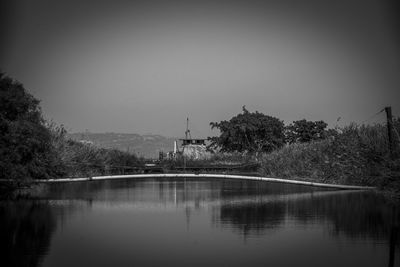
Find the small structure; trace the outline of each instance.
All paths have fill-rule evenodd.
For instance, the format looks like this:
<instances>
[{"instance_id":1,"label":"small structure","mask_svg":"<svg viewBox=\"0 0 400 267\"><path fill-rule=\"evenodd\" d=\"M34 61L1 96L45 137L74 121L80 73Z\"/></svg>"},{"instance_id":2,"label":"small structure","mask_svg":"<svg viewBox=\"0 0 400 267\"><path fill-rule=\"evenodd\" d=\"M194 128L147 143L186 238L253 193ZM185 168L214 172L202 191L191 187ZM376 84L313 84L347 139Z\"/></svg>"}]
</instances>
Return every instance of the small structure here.
<instances>
[{"instance_id":1,"label":"small structure","mask_svg":"<svg viewBox=\"0 0 400 267\"><path fill-rule=\"evenodd\" d=\"M174 143L174 147L173 151L167 152L159 151L159 161L163 161L164 159L173 160L183 156L185 160L186 159L205 159L211 157L211 152L207 151L206 142L207 139L195 138L191 138L190 131L188 127L189 123L189 119L187 117L187 125L185 133L185 138L178 140L182 141L181 149L178 148L178 143L175 139Z\"/></svg>"},{"instance_id":2,"label":"small structure","mask_svg":"<svg viewBox=\"0 0 400 267\"><path fill-rule=\"evenodd\" d=\"M181 152L182 156L187 158L194 159L204 159L209 158L211 154L207 150L205 141L207 139L191 138L191 136L190 131L188 126L189 122L189 120L187 117L187 125L185 133L185 138L181 139L182 143L182 150Z\"/></svg>"}]
</instances>

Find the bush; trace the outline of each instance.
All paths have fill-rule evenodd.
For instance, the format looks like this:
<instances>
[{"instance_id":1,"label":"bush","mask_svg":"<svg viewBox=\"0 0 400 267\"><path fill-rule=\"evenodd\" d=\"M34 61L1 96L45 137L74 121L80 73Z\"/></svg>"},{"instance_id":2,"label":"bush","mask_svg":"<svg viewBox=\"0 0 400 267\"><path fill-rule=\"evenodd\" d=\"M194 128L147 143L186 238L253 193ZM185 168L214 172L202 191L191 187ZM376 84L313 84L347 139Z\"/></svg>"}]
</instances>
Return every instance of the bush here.
<instances>
[{"instance_id":1,"label":"bush","mask_svg":"<svg viewBox=\"0 0 400 267\"><path fill-rule=\"evenodd\" d=\"M285 134L286 142L290 143L303 142L309 142L315 140L319 140L323 139L327 136L327 132L325 129L328 124L323 121L308 121L304 119L302 120L294 121L293 123L285 127Z\"/></svg>"},{"instance_id":2,"label":"bush","mask_svg":"<svg viewBox=\"0 0 400 267\"><path fill-rule=\"evenodd\" d=\"M251 113L243 106L243 113L237 115L228 121L214 122L210 123L211 127L219 129L221 133L219 137L214 137L208 138L211 142L210 148L219 148L221 152L248 152L252 153L269 152L281 147L284 143L284 126L283 121L271 116L265 115L256 111L256 112Z\"/></svg>"}]
</instances>

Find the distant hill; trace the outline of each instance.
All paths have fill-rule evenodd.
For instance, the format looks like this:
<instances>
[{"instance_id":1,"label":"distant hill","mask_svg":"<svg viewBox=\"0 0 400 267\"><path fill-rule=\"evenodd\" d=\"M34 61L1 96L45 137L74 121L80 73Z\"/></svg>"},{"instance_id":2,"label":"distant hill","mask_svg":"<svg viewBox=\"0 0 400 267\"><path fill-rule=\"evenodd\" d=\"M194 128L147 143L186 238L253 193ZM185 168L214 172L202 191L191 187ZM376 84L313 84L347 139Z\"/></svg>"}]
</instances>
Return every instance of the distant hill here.
<instances>
[{"instance_id":1,"label":"distant hill","mask_svg":"<svg viewBox=\"0 0 400 267\"><path fill-rule=\"evenodd\" d=\"M76 133L68 134L68 137L74 140L78 141L82 141L92 143L96 146L104 148L114 148L123 151L128 151L137 155L142 156L146 158L158 158L159 151L169 152L173 150L173 146L174 140L178 140L175 138L170 138L159 135L141 135L137 134L117 133L89 133Z\"/></svg>"}]
</instances>

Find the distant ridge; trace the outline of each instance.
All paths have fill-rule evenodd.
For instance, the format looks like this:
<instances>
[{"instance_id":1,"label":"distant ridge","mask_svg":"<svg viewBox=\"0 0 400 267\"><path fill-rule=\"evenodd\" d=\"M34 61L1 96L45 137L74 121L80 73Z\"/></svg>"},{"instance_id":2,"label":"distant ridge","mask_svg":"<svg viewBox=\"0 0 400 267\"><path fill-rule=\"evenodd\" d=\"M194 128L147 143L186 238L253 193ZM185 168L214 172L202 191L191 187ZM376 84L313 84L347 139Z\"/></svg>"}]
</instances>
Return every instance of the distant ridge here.
<instances>
[{"instance_id":1,"label":"distant ridge","mask_svg":"<svg viewBox=\"0 0 400 267\"><path fill-rule=\"evenodd\" d=\"M88 143L93 143L93 145L104 148L112 148L117 149L123 151L128 151L137 155L142 156L146 158L158 158L159 151L169 152L173 150L173 143L176 138L166 137L159 135L148 134L142 135L130 133L100 133L83 132L79 133L74 133L68 134L68 137L74 140L79 141L84 141Z\"/></svg>"}]
</instances>

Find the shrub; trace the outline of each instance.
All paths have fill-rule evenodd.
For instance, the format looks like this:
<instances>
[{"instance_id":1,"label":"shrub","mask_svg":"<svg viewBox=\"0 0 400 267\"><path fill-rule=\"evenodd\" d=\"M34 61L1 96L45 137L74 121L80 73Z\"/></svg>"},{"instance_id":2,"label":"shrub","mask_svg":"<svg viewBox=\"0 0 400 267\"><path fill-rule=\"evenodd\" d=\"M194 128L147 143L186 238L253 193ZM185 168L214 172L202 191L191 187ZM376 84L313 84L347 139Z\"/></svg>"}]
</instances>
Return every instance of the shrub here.
<instances>
[{"instance_id":1,"label":"shrub","mask_svg":"<svg viewBox=\"0 0 400 267\"><path fill-rule=\"evenodd\" d=\"M220 148L220 152L248 152L252 153L269 152L280 147L284 144L284 126L283 121L271 116L265 115L256 111L256 112L251 113L243 106L243 113L237 115L228 121L214 122L210 123L211 127L219 129L221 133L219 137L210 137L211 142L210 148Z\"/></svg>"},{"instance_id":2,"label":"shrub","mask_svg":"<svg viewBox=\"0 0 400 267\"><path fill-rule=\"evenodd\" d=\"M304 119L302 120L294 121L293 123L285 127L285 134L286 142L290 143L303 142L309 142L313 140L320 140L325 138L328 132L324 129L328 126L324 121L308 121Z\"/></svg>"}]
</instances>

